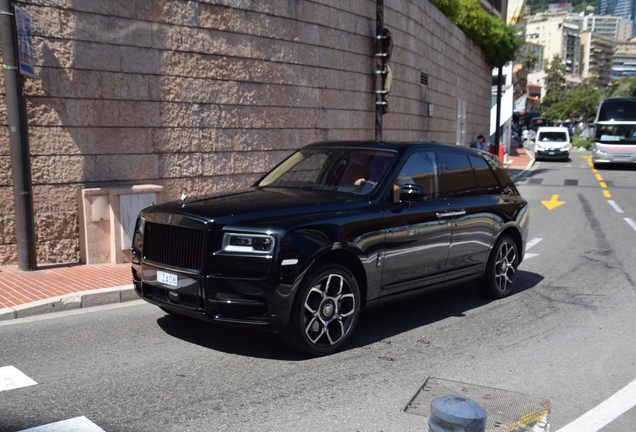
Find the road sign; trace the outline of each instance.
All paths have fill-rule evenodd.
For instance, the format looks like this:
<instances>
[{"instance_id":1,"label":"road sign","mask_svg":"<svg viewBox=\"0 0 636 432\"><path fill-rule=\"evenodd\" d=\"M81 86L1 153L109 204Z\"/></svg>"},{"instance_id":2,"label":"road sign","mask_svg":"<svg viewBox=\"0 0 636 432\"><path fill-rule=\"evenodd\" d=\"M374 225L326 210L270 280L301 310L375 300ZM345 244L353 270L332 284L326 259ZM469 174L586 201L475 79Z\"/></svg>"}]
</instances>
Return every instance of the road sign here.
<instances>
[{"instance_id":1,"label":"road sign","mask_svg":"<svg viewBox=\"0 0 636 432\"><path fill-rule=\"evenodd\" d=\"M19 70L20 74L33 78L35 78L33 47L32 35L30 18L23 10L16 6L14 6L14 11L17 33L18 55Z\"/></svg>"}]
</instances>

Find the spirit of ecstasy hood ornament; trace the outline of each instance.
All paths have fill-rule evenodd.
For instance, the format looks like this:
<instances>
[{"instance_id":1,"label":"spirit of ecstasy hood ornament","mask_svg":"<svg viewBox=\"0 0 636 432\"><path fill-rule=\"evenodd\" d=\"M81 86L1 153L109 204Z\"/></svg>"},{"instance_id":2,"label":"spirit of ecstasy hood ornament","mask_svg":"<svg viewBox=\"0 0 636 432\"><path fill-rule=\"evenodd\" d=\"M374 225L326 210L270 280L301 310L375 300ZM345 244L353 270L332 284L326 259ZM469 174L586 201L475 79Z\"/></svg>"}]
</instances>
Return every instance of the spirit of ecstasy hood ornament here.
<instances>
[{"instance_id":1,"label":"spirit of ecstasy hood ornament","mask_svg":"<svg viewBox=\"0 0 636 432\"><path fill-rule=\"evenodd\" d=\"M180 198L182 202L182 207L185 207L186 205L186 200L188 195L187 194L183 193Z\"/></svg>"}]
</instances>

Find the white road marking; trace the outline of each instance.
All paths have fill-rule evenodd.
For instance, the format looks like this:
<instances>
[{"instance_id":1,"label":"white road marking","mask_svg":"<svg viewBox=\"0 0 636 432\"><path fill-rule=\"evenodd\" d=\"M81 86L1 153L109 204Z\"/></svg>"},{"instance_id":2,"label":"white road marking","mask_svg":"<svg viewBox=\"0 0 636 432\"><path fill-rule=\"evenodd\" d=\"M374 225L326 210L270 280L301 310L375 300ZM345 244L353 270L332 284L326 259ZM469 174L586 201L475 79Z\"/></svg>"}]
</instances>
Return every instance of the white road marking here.
<instances>
[{"instance_id":1,"label":"white road marking","mask_svg":"<svg viewBox=\"0 0 636 432\"><path fill-rule=\"evenodd\" d=\"M10 390L25 387L38 384L37 383L19 370L13 366L7 366L3 367L0 367L0 391Z\"/></svg>"},{"instance_id":2,"label":"white road marking","mask_svg":"<svg viewBox=\"0 0 636 432\"><path fill-rule=\"evenodd\" d=\"M83 416L71 419L49 424L28 429L19 432L104 432L104 430L99 427L85 417Z\"/></svg>"},{"instance_id":3,"label":"white road marking","mask_svg":"<svg viewBox=\"0 0 636 432\"><path fill-rule=\"evenodd\" d=\"M630 218L624 218L624 219L636 232L636 222Z\"/></svg>"},{"instance_id":4,"label":"white road marking","mask_svg":"<svg viewBox=\"0 0 636 432\"><path fill-rule=\"evenodd\" d=\"M560 429L556 432L596 432L636 405L636 380L635 380L609 398L571 423Z\"/></svg>"},{"instance_id":5,"label":"white road marking","mask_svg":"<svg viewBox=\"0 0 636 432\"><path fill-rule=\"evenodd\" d=\"M607 202L612 206L617 213L624 213L622 209L612 200L608 200Z\"/></svg>"},{"instance_id":6,"label":"white road marking","mask_svg":"<svg viewBox=\"0 0 636 432\"><path fill-rule=\"evenodd\" d=\"M524 255L524 261L530 258L532 258L538 256L539 254L532 253L528 253L527 251L538 243L543 239L541 238L535 238L533 239L527 243L526 248L526 253Z\"/></svg>"},{"instance_id":7,"label":"white road marking","mask_svg":"<svg viewBox=\"0 0 636 432\"><path fill-rule=\"evenodd\" d=\"M527 251L532 247L534 246L542 240L542 238L535 238L533 239L527 243L526 250Z\"/></svg>"}]
</instances>

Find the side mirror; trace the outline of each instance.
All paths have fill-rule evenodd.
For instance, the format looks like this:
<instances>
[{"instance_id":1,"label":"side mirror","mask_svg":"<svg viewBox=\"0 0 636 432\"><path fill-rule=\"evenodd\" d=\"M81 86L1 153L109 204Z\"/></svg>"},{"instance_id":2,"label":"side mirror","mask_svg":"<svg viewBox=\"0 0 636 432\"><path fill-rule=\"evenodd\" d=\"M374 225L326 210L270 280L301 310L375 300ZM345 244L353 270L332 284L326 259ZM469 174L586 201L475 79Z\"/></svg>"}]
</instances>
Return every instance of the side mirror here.
<instances>
[{"instance_id":1,"label":"side mirror","mask_svg":"<svg viewBox=\"0 0 636 432\"><path fill-rule=\"evenodd\" d=\"M416 200L420 200L425 194L425 189L419 185L411 184L406 184L401 187L400 194L400 201L404 201L408 202Z\"/></svg>"}]
</instances>

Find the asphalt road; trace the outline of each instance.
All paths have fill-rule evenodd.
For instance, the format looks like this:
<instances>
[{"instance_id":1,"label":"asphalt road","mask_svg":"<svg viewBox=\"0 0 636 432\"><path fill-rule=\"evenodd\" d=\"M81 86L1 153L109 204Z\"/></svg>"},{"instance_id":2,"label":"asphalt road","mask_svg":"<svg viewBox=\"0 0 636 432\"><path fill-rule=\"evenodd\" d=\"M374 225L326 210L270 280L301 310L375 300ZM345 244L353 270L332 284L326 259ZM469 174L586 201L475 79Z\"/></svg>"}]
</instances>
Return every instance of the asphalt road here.
<instances>
[{"instance_id":1,"label":"asphalt road","mask_svg":"<svg viewBox=\"0 0 636 432\"><path fill-rule=\"evenodd\" d=\"M104 431L426 431L426 417L404 413L404 408L430 376L551 399L550 430L556 432L599 405L636 379L636 319L636 230L624 218L636 220L636 167L600 170L604 189L584 158L590 153L578 152L567 162L541 162L517 185L531 204L530 247L527 260L521 265L516 293L498 302L482 298L469 286L365 312L347 351L318 359L303 357L288 349L276 336L167 316L156 307L138 302L0 323L0 367L13 366L38 384L0 392L0 431L11 432L84 416ZM636 409L630 409L602 428L590 429L611 432L633 431L636 423ZM549 211L540 201L550 201L555 194L564 203Z\"/></svg>"}]
</instances>

